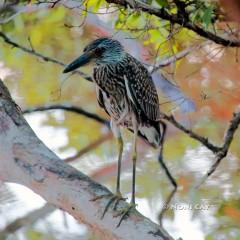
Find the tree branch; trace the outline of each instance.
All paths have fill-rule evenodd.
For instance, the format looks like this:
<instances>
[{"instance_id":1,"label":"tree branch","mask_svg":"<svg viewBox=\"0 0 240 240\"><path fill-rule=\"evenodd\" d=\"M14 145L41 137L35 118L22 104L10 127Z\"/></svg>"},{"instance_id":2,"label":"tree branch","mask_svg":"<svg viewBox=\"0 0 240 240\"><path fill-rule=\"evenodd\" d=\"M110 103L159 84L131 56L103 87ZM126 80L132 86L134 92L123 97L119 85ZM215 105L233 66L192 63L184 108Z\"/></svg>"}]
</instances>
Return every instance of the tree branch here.
<instances>
[{"instance_id":1,"label":"tree branch","mask_svg":"<svg viewBox=\"0 0 240 240\"><path fill-rule=\"evenodd\" d=\"M53 205L46 203L45 205L40 208L36 209L22 217L20 217L8 224L7 225L4 229L0 230L0 239L6 239L8 235L13 233L23 227L26 227L33 224L39 220L44 218L51 213L56 209ZM71 157L64 159L65 162L72 162L77 159L78 159L88 152L92 150L104 142L108 140L112 137L112 133L108 131L108 133L104 135L98 139L82 149L75 155Z\"/></svg>"},{"instance_id":2,"label":"tree branch","mask_svg":"<svg viewBox=\"0 0 240 240\"><path fill-rule=\"evenodd\" d=\"M102 136L96 140L92 142L88 145L77 152L74 156L66 158L66 159L63 160L66 162L71 162L75 160L80 158L81 157L85 154L91 151L100 145L108 140L110 140L113 136L112 132L109 131L108 133Z\"/></svg>"},{"instance_id":3,"label":"tree branch","mask_svg":"<svg viewBox=\"0 0 240 240\"><path fill-rule=\"evenodd\" d=\"M109 127L109 121L102 118L96 114L95 113L91 113L79 107L76 107L70 104L55 104L53 105L49 104L45 104L47 105L35 107L27 109L23 111L24 114L36 112L42 111L53 110L63 110L79 114L96 121Z\"/></svg>"},{"instance_id":4,"label":"tree branch","mask_svg":"<svg viewBox=\"0 0 240 240\"><path fill-rule=\"evenodd\" d=\"M220 151L221 149L221 147L216 146L210 142L209 142L208 138L204 137L203 137L200 135L185 127L177 121L176 120L173 115L169 115L162 113L163 119L167 120L169 122L177 128L186 134L190 137L198 141L207 148L214 153L216 153Z\"/></svg>"},{"instance_id":5,"label":"tree branch","mask_svg":"<svg viewBox=\"0 0 240 240\"><path fill-rule=\"evenodd\" d=\"M150 6L142 2L138 1L134 1L134 7L133 5L128 3L128 0L105 0L109 3L114 3L122 6L126 8L129 7L137 11L141 10L142 11L148 13L148 14L156 16L162 19L167 20L174 24L178 24L188 29L193 31L199 35L210 40L211 40L216 43L227 47L239 47L240 45L240 41L238 40L227 39L206 30L190 21L186 18L186 15L182 14L171 14L167 12L164 8L158 8Z\"/></svg>"},{"instance_id":6,"label":"tree branch","mask_svg":"<svg viewBox=\"0 0 240 240\"><path fill-rule=\"evenodd\" d=\"M175 116L164 114L166 113L160 113L162 114L162 118L167 121L173 125L182 132L183 132L192 138L199 142L208 149L216 156L216 160L214 164L212 165L210 169L206 174L206 176L201 180L201 184L202 183L214 172L221 161L227 154L229 150L231 144L233 140L233 137L240 123L240 113L234 113L233 119L230 121L230 125L226 131L227 133L223 141L223 145L221 146L217 146L210 142L207 138L200 135L190 129L187 128L177 121L174 117ZM59 104L60 105L48 105L34 108L27 110L24 111L24 113L28 113L36 111L43 111L51 109L60 109L69 111L89 117L94 120L96 120L97 115L85 111L78 107L67 104L63 105ZM108 122L104 123L106 120L101 119L101 123L108 124L108 127L109 126ZM94 116L93 118L91 117Z\"/></svg>"},{"instance_id":7,"label":"tree branch","mask_svg":"<svg viewBox=\"0 0 240 240\"><path fill-rule=\"evenodd\" d=\"M31 212L27 214L23 217L21 217L15 220L9 224L2 230L0 232L0 239L7 239L7 236L15 232L21 228L24 227L31 225L38 221L40 219L45 217L55 210L57 209L53 206L47 203L42 207Z\"/></svg>"},{"instance_id":8,"label":"tree branch","mask_svg":"<svg viewBox=\"0 0 240 240\"><path fill-rule=\"evenodd\" d=\"M220 163L223 158L226 157L227 154L231 144L233 140L234 135L239 126L240 122L240 112L236 113L234 113L233 116L232 120L231 120L228 128L226 131L225 137L224 138L224 142L222 146L219 150L216 155L216 159L214 163L209 170L204 178L203 177L202 183L211 175L212 175Z\"/></svg>"},{"instance_id":9,"label":"tree branch","mask_svg":"<svg viewBox=\"0 0 240 240\"><path fill-rule=\"evenodd\" d=\"M61 104L55 105L47 104L47 105L30 108L23 111L24 114L26 114L41 111L54 110L64 110L78 114L79 114L103 124L109 126L109 122L107 120L100 118L97 114L88 112L79 107L71 105L72 104ZM190 137L198 141L214 153L220 152L221 148L222 147L218 147L211 143L210 143L208 139L200 135L185 127L177 121L174 117L174 116L161 113L163 118L172 124L181 131L188 135Z\"/></svg>"},{"instance_id":10,"label":"tree branch","mask_svg":"<svg viewBox=\"0 0 240 240\"><path fill-rule=\"evenodd\" d=\"M191 30L199 35L212 41L218 44L228 47L240 47L240 40L224 38L225 37L215 34L216 33L205 29L204 27L199 25L195 23L189 19L189 13L187 13L186 8L187 5L185 1L173 0L177 8L177 14L170 13L164 8L158 8L148 5L141 1L123 0L105 0L109 3L113 3L122 6L126 8L129 7L136 11L140 10L149 14L171 22L173 24L178 24L183 27L187 29ZM51 7L54 7L57 3L65 6L66 2L64 0L62 3L58 0L52 1L39 1L37 4L49 3L52 4ZM70 7L74 9L74 6ZM131 3L134 2L134 4ZM82 75L82 73L79 74Z\"/></svg>"},{"instance_id":11,"label":"tree branch","mask_svg":"<svg viewBox=\"0 0 240 240\"><path fill-rule=\"evenodd\" d=\"M204 41L203 43L191 46L179 52L172 56L164 58L159 61L156 66L155 65L151 71L151 73L155 72L161 69L162 68L167 66L185 57L191 53L196 50L198 50L202 48L210 43L210 41Z\"/></svg>"},{"instance_id":12,"label":"tree branch","mask_svg":"<svg viewBox=\"0 0 240 240\"><path fill-rule=\"evenodd\" d=\"M164 119L168 120L171 123L177 128L184 132L192 138L200 142L215 154L215 161L205 175L196 186L197 188L205 182L207 178L213 174L220 163L224 157L226 157L233 139L235 133L239 126L240 122L240 112L233 114L233 117L228 128L227 127L225 138L224 136L223 145L220 147L216 146L209 142L210 141L206 138L201 136L186 128L178 122L177 122L173 116L169 116L165 114L162 114Z\"/></svg>"},{"instance_id":13,"label":"tree branch","mask_svg":"<svg viewBox=\"0 0 240 240\"><path fill-rule=\"evenodd\" d=\"M4 41L6 43L27 53L35 56L47 62L49 62L62 66L66 66L64 63L58 60L44 55L37 52L32 48L28 48L18 44L10 39L4 32L0 31L0 36ZM92 81L92 78L88 75L81 71L77 70L72 73L74 73L78 74L82 77L88 81Z\"/></svg>"},{"instance_id":14,"label":"tree branch","mask_svg":"<svg viewBox=\"0 0 240 240\"><path fill-rule=\"evenodd\" d=\"M1 151L0 158L0 180L7 182L12 182L24 185L31 189L44 198L48 202L68 212L79 221L85 224L102 239L141 239L147 240L158 239L165 240L172 239L164 229L143 216L138 211L133 211L127 219L123 221L119 228L116 228L120 218L114 216L120 210L128 206L127 202L122 201L120 202L116 210L111 209L107 213L105 217L101 219L102 212L108 201L108 197L104 197L96 201L91 200L103 195L111 195L111 192L105 187L92 180L87 176L62 161L41 142L34 133L22 116L20 110L12 100L6 87L0 82L0 147Z\"/></svg>"}]
</instances>

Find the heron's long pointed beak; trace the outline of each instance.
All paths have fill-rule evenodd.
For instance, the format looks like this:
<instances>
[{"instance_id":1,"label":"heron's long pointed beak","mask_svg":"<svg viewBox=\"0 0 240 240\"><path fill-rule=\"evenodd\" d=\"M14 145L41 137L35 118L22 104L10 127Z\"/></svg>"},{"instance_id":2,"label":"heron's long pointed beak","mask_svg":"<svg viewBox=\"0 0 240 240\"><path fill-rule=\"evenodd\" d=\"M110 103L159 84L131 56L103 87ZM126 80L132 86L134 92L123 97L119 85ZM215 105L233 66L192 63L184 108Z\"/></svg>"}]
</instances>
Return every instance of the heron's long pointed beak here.
<instances>
[{"instance_id":1,"label":"heron's long pointed beak","mask_svg":"<svg viewBox=\"0 0 240 240\"><path fill-rule=\"evenodd\" d=\"M79 57L72 62L68 65L67 66L63 71L63 73L67 73L72 71L90 62L90 61L92 57L92 55L88 53L85 53Z\"/></svg>"}]
</instances>

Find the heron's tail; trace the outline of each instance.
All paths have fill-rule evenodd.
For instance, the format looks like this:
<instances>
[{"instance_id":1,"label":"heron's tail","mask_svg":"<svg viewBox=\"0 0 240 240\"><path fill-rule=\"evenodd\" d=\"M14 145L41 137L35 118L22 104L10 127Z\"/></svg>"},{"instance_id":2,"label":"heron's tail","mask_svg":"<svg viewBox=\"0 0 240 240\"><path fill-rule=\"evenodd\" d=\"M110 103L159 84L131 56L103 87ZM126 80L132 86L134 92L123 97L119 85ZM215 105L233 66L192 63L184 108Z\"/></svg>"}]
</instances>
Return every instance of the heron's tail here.
<instances>
[{"instance_id":1,"label":"heron's tail","mask_svg":"<svg viewBox=\"0 0 240 240\"><path fill-rule=\"evenodd\" d=\"M162 142L162 135L163 131L162 126L159 122L154 122L150 124L152 125L150 126L139 126L139 135L143 137L147 142L149 144L155 148L161 147L160 146Z\"/></svg>"},{"instance_id":2,"label":"heron's tail","mask_svg":"<svg viewBox=\"0 0 240 240\"><path fill-rule=\"evenodd\" d=\"M140 125L138 129L138 136L140 136L146 143L155 148L159 148L160 146L162 147L165 135L166 127L165 123L161 121L157 121L155 122L151 122L151 126L142 126ZM130 127L128 127L128 131L129 129L132 133L133 131L134 130Z\"/></svg>"}]
</instances>

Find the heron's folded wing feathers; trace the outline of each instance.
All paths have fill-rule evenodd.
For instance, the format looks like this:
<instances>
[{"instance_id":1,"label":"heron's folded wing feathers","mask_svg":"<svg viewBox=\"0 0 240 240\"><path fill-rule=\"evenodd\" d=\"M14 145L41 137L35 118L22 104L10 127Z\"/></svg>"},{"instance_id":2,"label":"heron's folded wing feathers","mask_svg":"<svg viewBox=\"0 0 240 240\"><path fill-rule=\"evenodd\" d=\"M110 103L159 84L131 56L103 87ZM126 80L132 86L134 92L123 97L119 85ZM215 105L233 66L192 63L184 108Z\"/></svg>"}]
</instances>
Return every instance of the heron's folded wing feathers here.
<instances>
[{"instance_id":1,"label":"heron's folded wing feathers","mask_svg":"<svg viewBox=\"0 0 240 240\"><path fill-rule=\"evenodd\" d=\"M124 74L125 87L126 87L127 92L128 96L133 103L137 109L141 109L148 119L155 121L159 120L160 116L159 102L157 93L156 88L152 79L149 73L145 67L139 62L135 61L130 63L129 64Z\"/></svg>"}]
</instances>

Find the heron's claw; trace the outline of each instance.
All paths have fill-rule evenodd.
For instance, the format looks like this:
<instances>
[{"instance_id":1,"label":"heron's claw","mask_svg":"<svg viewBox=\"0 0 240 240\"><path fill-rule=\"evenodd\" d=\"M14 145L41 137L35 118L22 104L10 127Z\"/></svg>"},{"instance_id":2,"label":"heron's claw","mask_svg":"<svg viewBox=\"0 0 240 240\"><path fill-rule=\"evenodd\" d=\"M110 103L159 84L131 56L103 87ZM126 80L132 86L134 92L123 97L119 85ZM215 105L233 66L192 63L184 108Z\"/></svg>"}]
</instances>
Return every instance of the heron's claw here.
<instances>
[{"instance_id":1,"label":"heron's claw","mask_svg":"<svg viewBox=\"0 0 240 240\"><path fill-rule=\"evenodd\" d=\"M119 213L113 217L116 217L121 216L120 220L116 227L119 227L121 225L122 221L128 217L129 217L129 214L131 210L136 209L136 206L138 206L134 203L129 203L131 204L127 207L121 210L120 213Z\"/></svg>"},{"instance_id":2,"label":"heron's claw","mask_svg":"<svg viewBox=\"0 0 240 240\"><path fill-rule=\"evenodd\" d=\"M126 199L127 198L123 198L120 192L118 193L117 193L111 197L111 198L107 204L105 208L101 218L105 218L104 217L110 206L114 203L113 208L113 210L116 210L117 206L119 202L119 201L123 200L124 202Z\"/></svg>"},{"instance_id":3,"label":"heron's claw","mask_svg":"<svg viewBox=\"0 0 240 240\"><path fill-rule=\"evenodd\" d=\"M112 194L110 193L108 194L106 194L98 196L90 200L91 201L96 201L103 198L107 198L112 196Z\"/></svg>"},{"instance_id":4,"label":"heron's claw","mask_svg":"<svg viewBox=\"0 0 240 240\"><path fill-rule=\"evenodd\" d=\"M118 203L122 200L124 201L128 198L123 198L120 192L117 192L115 195L109 194L99 196L91 200L91 201L95 201L100 199L103 198L110 197L110 199L104 209L103 213L101 217L101 219L103 219L110 206L114 203L113 208L113 210L116 210Z\"/></svg>"}]
</instances>

